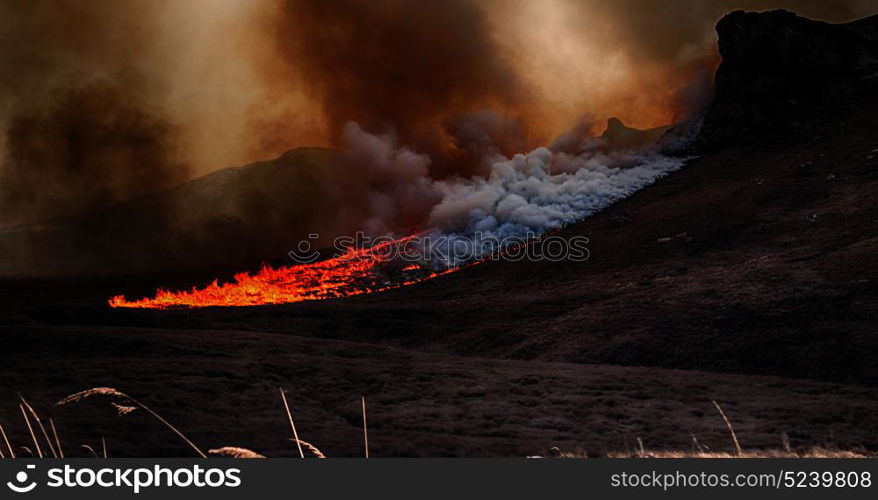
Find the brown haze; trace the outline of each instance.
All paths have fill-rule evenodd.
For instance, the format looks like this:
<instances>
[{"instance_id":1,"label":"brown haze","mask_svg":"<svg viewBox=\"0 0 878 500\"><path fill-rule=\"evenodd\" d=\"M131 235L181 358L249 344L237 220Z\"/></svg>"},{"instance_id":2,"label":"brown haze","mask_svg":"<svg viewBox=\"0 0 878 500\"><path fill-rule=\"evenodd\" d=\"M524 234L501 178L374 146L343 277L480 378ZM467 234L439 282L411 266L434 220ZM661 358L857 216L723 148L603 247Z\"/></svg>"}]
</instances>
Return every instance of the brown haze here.
<instances>
[{"instance_id":1,"label":"brown haze","mask_svg":"<svg viewBox=\"0 0 878 500\"><path fill-rule=\"evenodd\" d=\"M674 1L618 0L404 1L210 0L36 1L14 0L0 5L0 128L0 224L76 213L147 193L223 167L271 157L300 145L343 146L342 125L353 119L369 132L393 134L401 145L431 155L431 175L477 173L486 153L519 151L550 140L588 115L596 130L611 115L637 127L651 127L677 120L706 101L715 57L713 24L728 10L788 7L804 15L838 22L875 12L877 0L852 0L830 3L813 0L682 0Z\"/></svg>"}]
</instances>

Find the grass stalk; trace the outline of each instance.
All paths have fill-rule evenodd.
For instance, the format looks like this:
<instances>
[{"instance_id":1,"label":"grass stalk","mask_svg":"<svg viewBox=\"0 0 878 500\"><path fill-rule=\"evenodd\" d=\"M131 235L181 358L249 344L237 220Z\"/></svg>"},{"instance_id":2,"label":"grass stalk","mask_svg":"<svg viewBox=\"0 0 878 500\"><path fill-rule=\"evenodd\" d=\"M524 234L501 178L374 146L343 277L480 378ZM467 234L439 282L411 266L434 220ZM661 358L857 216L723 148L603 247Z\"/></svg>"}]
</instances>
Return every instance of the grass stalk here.
<instances>
[{"instance_id":1,"label":"grass stalk","mask_svg":"<svg viewBox=\"0 0 878 500\"><path fill-rule=\"evenodd\" d=\"M50 418L49 421L50 425L55 441L59 457L61 458L65 458L57 431L52 418Z\"/></svg>"},{"instance_id":2,"label":"grass stalk","mask_svg":"<svg viewBox=\"0 0 878 500\"><path fill-rule=\"evenodd\" d=\"M306 448L313 455L317 458L324 459L326 458L325 454L324 454L314 445L305 441L299 440L300 445Z\"/></svg>"},{"instance_id":3,"label":"grass stalk","mask_svg":"<svg viewBox=\"0 0 878 500\"><path fill-rule=\"evenodd\" d=\"M368 435L366 415L366 406L365 397L361 395L361 404L363 423L364 444L365 452L365 458L369 459L369 450Z\"/></svg>"},{"instance_id":4,"label":"grass stalk","mask_svg":"<svg viewBox=\"0 0 878 500\"><path fill-rule=\"evenodd\" d=\"M25 422L37 451L37 458L43 458L43 454L31 424L24 407L22 404L19 404L20 409ZM33 455L33 452L30 453Z\"/></svg>"},{"instance_id":5,"label":"grass stalk","mask_svg":"<svg viewBox=\"0 0 878 500\"><path fill-rule=\"evenodd\" d=\"M302 447L301 441L299 440L297 432L287 399L284 390L281 388L279 388L285 408L292 431L294 439L297 445L300 456L300 458L304 459L304 453Z\"/></svg>"},{"instance_id":6,"label":"grass stalk","mask_svg":"<svg viewBox=\"0 0 878 500\"><path fill-rule=\"evenodd\" d=\"M115 389L107 387L100 387L85 390L68 396L57 403L59 406L75 402L88 397L96 395L102 395L113 396L127 399L152 416L168 428L178 436L194 450L195 450L202 459L208 457L190 440L178 429L143 403L132 397Z\"/></svg>"},{"instance_id":7,"label":"grass stalk","mask_svg":"<svg viewBox=\"0 0 878 500\"><path fill-rule=\"evenodd\" d=\"M6 445L10 455L10 458L16 458L13 448L10 443L8 439L2 424L0 424L0 434L2 434L2 437Z\"/></svg>"},{"instance_id":8,"label":"grass stalk","mask_svg":"<svg viewBox=\"0 0 878 500\"><path fill-rule=\"evenodd\" d=\"M264 456L251 450L244 448L227 446L219 448L207 450L209 454L238 459L252 459L267 458Z\"/></svg>"},{"instance_id":9,"label":"grass stalk","mask_svg":"<svg viewBox=\"0 0 878 500\"><path fill-rule=\"evenodd\" d=\"M21 394L18 395L21 401L32 416L38 425L49 448L49 450L52 454L54 458L59 458L57 453L46 429L34 408L31 406Z\"/></svg>"},{"instance_id":10,"label":"grass stalk","mask_svg":"<svg viewBox=\"0 0 878 500\"><path fill-rule=\"evenodd\" d=\"M132 398L129 399L162 423L182 439L195 451L196 451L201 458L207 458L207 456L190 440L179 430L158 414L143 404Z\"/></svg>"},{"instance_id":11,"label":"grass stalk","mask_svg":"<svg viewBox=\"0 0 878 500\"><path fill-rule=\"evenodd\" d=\"M729 431L737 453L738 458L742 455L742 450L731 423L721 408L715 400L712 402L720 414L726 425Z\"/></svg>"}]
</instances>

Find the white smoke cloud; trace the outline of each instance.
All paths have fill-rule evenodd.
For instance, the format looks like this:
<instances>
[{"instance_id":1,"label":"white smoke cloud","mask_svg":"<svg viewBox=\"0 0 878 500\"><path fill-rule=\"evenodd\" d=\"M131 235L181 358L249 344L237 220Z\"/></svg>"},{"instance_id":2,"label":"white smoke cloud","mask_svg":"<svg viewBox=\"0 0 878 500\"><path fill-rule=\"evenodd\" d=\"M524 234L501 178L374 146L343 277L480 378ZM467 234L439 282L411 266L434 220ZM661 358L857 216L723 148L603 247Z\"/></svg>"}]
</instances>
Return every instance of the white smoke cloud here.
<instances>
[{"instance_id":1,"label":"white smoke cloud","mask_svg":"<svg viewBox=\"0 0 878 500\"><path fill-rule=\"evenodd\" d=\"M430 223L447 237L441 244L432 248L435 262L444 267L461 265L456 248L475 246L471 256L479 258L498 251L497 242L518 243L588 217L683 166L685 159L664 156L656 152L622 153L585 152L578 155L554 153L543 146L525 154L519 154L509 159L499 159L493 163L490 177L483 179L436 182L443 199L431 211Z\"/></svg>"},{"instance_id":2,"label":"white smoke cloud","mask_svg":"<svg viewBox=\"0 0 878 500\"><path fill-rule=\"evenodd\" d=\"M435 183L443 197L430 214L430 222L444 232L468 236L477 231L504 234L522 234L528 231L540 234L586 217L629 195L670 172L681 167L684 160L653 153L640 154L630 153L611 154L587 152L574 156L563 153L553 153L544 146L530 152L494 162L490 176L486 179L460 180Z\"/></svg>"}]
</instances>

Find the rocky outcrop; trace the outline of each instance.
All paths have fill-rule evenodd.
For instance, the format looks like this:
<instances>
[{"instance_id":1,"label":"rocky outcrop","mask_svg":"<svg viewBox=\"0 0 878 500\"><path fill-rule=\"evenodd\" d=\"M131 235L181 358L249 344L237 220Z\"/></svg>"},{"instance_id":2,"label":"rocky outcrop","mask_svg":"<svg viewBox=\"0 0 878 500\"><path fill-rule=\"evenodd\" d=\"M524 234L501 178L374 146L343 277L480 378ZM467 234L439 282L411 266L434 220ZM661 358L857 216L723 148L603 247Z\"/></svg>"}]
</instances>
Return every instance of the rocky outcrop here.
<instances>
[{"instance_id":1,"label":"rocky outcrop","mask_svg":"<svg viewBox=\"0 0 878 500\"><path fill-rule=\"evenodd\" d=\"M601 138L606 141L610 149L615 150L636 149L655 144L671 126L664 126L643 130L638 129L626 126L617 118L613 117L608 120L606 129Z\"/></svg>"},{"instance_id":2,"label":"rocky outcrop","mask_svg":"<svg viewBox=\"0 0 878 500\"><path fill-rule=\"evenodd\" d=\"M783 10L760 13L737 11L724 16L716 26L722 61L717 71L714 101L705 114L698 142L699 149L715 150L732 144L788 140L792 134L806 132L807 123L827 113L855 102L855 96L878 89L878 15L845 24L832 24L811 20Z\"/></svg>"}]
</instances>

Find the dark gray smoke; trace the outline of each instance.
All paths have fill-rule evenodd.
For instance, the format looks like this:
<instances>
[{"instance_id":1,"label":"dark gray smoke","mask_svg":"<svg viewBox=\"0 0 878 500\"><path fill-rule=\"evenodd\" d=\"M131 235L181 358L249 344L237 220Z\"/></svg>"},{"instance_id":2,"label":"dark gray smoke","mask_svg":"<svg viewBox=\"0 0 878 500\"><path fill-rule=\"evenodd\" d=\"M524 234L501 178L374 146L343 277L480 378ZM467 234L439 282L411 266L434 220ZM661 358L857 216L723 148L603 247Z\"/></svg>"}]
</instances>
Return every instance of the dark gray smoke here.
<instances>
[{"instance_id":1,"label":"dark gray smoke","mask_svg":"<svg viewBox=\"0 0 878 500\"><path fill-rule=\"evenodd\" d=\"M0 85L0 223L29 221L75 214L177 184L188 177L186 166L179 158L178 127L159 111L154 101L161 92L147 76L127 65L141 54L143 40L136 21L138 15L152 15L148 5L128 5L122 13L110 2L51 1L5 1L0 8L0 68L4 76Z\"/></svg>"},{"instance_id":2,"label":"dark gray smoke","mask_svg":"<svg viewBox=\"0 0 878 500\"><path fill-rule=\"evenodd\" d=\"M492 148L517 147L516 143L507 139L508 125L490 122L500 115L477 114L486 108L520 115L525 107L526 94L516 74L494 42L483 7L469 0L451 0L440 2L385 0L368 1L340 0L329 2L306 0L283 0L275 28L277 49L287 65L275 64L269 77L278 78L278 85L292 85L287 72L294 71L304 76L302 81L320 102L331 132L341 130L344 123L353 120L369 131L391 131L406 146L429 154L433 161L431 167L435 175L470 175L480 162L485 140L490 139ZM491 137L473 137L484 133Z\"/></svg>"},{"instance_id":3,"label":"dark gray smoke","mask_svg":"<svg viewBox=\"0 0 878 500\"><path fill-rule=\"evenodd\" d=\"M51 102L16 109L8 123L5 136L7 151L0 173L0 211L13 219L33 220L74 214L122 201L180 183L187 178L186 166L178 161L174 126L165 119L140 106L119 82L110 81L76 88L62 89L50 95Z\"/></svg>"}]
</instances>

